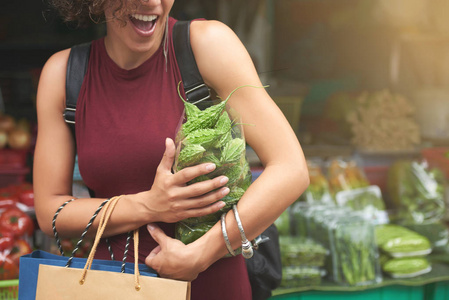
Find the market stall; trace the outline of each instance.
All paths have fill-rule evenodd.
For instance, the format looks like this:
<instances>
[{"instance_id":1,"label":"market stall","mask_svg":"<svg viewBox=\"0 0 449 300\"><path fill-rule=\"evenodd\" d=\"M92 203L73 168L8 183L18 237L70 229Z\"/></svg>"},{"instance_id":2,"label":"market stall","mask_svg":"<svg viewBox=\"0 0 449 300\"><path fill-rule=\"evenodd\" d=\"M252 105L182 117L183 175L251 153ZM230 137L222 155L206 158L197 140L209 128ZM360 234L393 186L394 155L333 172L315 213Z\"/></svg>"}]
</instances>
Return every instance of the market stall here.
<instances>
[{"instance_id":1,"label":"market stall","mask_svg":"<svg viewBox=\"0 0 449 300\"><path fill-rule=\"evenodd\" d=\"M381 188L369 180L360 164L353 159L334 158L325 160L308 160L311 184L306 191L276 222L279 231L283 269L282 286L274 292L273 299L336 299L340 296L346 299L390 299L397 294L400 299L446 299L449 295L449 232L447 222L446 175L438 168L430 165L423 156L413 159L400 159L391 164L384 174L386 185Z\"/></svg>"}]
</instances>

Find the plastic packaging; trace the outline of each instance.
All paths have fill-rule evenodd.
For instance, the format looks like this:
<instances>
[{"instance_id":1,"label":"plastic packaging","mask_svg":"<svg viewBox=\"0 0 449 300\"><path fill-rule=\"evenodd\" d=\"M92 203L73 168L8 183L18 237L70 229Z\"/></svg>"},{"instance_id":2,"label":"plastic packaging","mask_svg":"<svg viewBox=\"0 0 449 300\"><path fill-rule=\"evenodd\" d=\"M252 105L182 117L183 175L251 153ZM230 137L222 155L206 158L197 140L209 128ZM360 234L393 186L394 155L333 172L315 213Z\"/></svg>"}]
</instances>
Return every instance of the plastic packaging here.
<instances>
[{"instance_id":1,"label":"plastic packaging","mask_svg":"<svg viewBox=\"0 0 449 300\"><path fill-rule=\"evenodd\" d=\"M445 192L445 181L443 173L438 169L434 168L430 169L425 161L421 162L405 160L401 160L394 163L390 169L388 175L388 189L391 200L390 207L399 211L401 222L408 223L416 223L416 224L433 222L442 220L446 211L446 205L444 196Z\"/></svg>"},{"instance_id":2,"label":"plastic packaging","mask_svg":"<svg viewBox=\"0 0 449 300\"><path fill-rule=\"evenodd\" d=\"M344 285L366 285L375 284L382 281L382 275L379 260L378 248L375 242L374 224L355 214L354 216L342 216L327 223L329 230L331 244L332 264L332 277L335 282Z\"/></svg>"},{"instance_id":3,"label":"plastic packaging","mask_svg":"<svg viewBox=\"0 0 449 300\"><path fill-rule=\"evenodd\" d=\"M336 158L331 160L328 164L327 169L327 175L329 182L331 191L333 195L341 191L346 190L350 190L368 186L370 185L362 169L358 165L356 161L351 159Z\"/></svg>"},{"instance_id":4,"label":"plastic packaging","mask_svg":"<svg viewBox=\"0 0 449 300\"><path fill-rule=\"evenodd\" d=\"M187 167L202 163L211 162L216 163L216 169L207 175L200 176L189 182L189 184L211 179L223 175L227 176L229 180L226 186L230 189L230 193L221 199L227 204L220 212L200 218L189 218L177 223L176 228L176 238L187 244L200 237L210 229L211 225L219 221L221 213L228 211L238 202L252 182L252 176L246 156L246 144L243 131L243 126L239 120L239 116L233 111L227 111L224 106L231 95L226 99L201 111L195 105L185 102L185 116L187 120L183 123L184 119L181 120L181 124L176 136L177 149L173 170L177 172Z\"/></svg>"},{"instance_id":5,"label":"plastic packaging","mask_svg":"<svg viewBox=\"0 0 449 300\"><path fill-rule=\"evenodd\" d=\"M393 278L410 278L419 276L428 273L432 270L431 264L429 262L426 258L418 257L409 257L405 258L395 258L387 260L382 266L383 271Z\"/></svg>"},{"instance_id":6,"label":"plastic packaging","mask_svg":"<svg viewBox=\"0 0 449 300\"><path fill-rule=\"evenodd\" d=\"M284 237L280 237L280 244L282 265L285 267L300 266L309 266L320 267L324 266L325 258L329 254L329 250L323 247L321 244L310 238Z\"/></svg>"},{"instance_id":7,"label":"plastic packaging","mask_svg":"<svg viewBox=\"0 0 449 300\"><path fill-rule=\"evenodd\" d=\"M431 222L433 223L417 224L404 224L404 226L413 231L426 237L430 241L433 252L437 251L444 252L448 249L449 243L449 230L447 226L441 222Z\"/></svg>"},{"instance_id":8,"label":"plastic packaging","mask_svg":"<svg viewBox=\"0 0 449 300\"><path fill-rule=\"evenodd\" d=\"M345 206L349 207L355 211L359 211L366 219L371 220L377 224L383 224L388 223L388 217L383 200L381 191L379 187L375 185L371 186L348 190L341 191L336 194L336 200L338 205Z\"/></svg>"},{"instance_id":9,"label":"plastic packaging","mask_svg":"<svg viewBox=\"0 0 449 300\"><path fill-rule=\"evenodd\" d=\"M417 233L402 226L394 224L387 224L383 225L379 225L375 227L376 242L381 251L392 257L400 258L403 257L412 257L428 255L432 250L430 242L427 238Z\"/></svg>"},{"instance_id":10,"label":"plastic packaging","mask_svg":"<svg viewBox=\"0 0 449 300\"><path fill-rule=\"evenodd\" d=\"M325 271L317 267L312 267L306 266L304 267L297 266L293 267L284 267L282 270L282 280L280 286L285 288L289 288L306 286L310 287L311 286L317 286L321 284L322 277L324 277L326 273Z\"/></svg>"},{"instance_id":11,"label":"plastic packaging","mask_svg":"<svg viewBox=\"0 0 449 300\"><path fill-rule=\"evenodd\" d=\"M318 203L330 204L335 203L331 195L330 189L328 181L326 177L323 173L320 165L317 161L311 160L307 160L308 169L310 181L309 185L305 192L301 195L301 199L311 204Z\"/></svg>"}]
</instances>

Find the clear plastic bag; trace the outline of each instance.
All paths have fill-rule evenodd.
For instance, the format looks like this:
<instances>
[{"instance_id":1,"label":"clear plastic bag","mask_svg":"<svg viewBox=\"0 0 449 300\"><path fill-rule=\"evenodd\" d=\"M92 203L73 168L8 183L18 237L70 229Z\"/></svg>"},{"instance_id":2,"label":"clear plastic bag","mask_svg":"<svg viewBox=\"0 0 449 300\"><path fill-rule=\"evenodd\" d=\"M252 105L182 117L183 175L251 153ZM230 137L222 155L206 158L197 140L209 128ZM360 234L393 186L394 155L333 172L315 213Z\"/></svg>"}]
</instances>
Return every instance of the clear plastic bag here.
<instances>
[{"instance_id":1,"label":"clear plastic bag","mask_svg":"<svg viewBox=\"0 0 449 300\"><path fill-rule=\"evenodd\" d=\"M420 224L439 221L443 219L446 213L445 192L445 179L443 173L439 170L435 168L429 168L425 161L420 162L416 161L401 160L394 163L390 169L388 175L388 190L391 200L389 204L392 209L396 209L399 216L400 222L407 224L412 223Z\"/></svg>"},{"instance_id":2,"label":"clear plastic bag","mask_svg":"<svg viewBox=\"0 0 449 300\"><path fill-rule=\"evenodd\" d=\"M316 203L323 203L328 204L334 203L331 194L328 180L323 173L320 165L315 161L311 160L307 160L308 170L309 171L310 183L308 187L305 192L301 195L300 200L304 200L306 202L311 204Z\"/></svg>"},{"instance_id":3,"label":"clear plastic bag","mask_svg":"<svg viewBox=\"0 0 449 300\"><path fill-rule=\"evenodd\" d=\"M339 158L334 158L329 161L327 168L327 175L329 182L330 188L333 196L340 191L349 190L365 187L370 185L363 171L355 160L351 159Z\"/></svg>"},{"instance_id":4,"label":"clear plastic bag","mask_svg":"<svg viewBox=\"0 0 449 300\"><path fill-rule=\"evenodd\" d=\"M227 204L218 213L197 218L189 218L177 223L176 228L176 238L187 244L192 242L207 232L214 224L220 220L220 215L229 210L238 202L252 182L250 167L246 155L246 144L242 125L238 114L231 110L226 110L226 103L232 92L227 99L202 110L192 104L185 102L185 115L176 136L177 148L173 170L177 172L185 168L203 163L211 162L216 164L216 169L210 173L196 178L187 184L192 184L214 178L223 175L227 176L229 180L226 186L231 190L222 200Z\"/></svg>"},{"instance_id":5,"label":"clear plastic bag","mask_svg":"<svg viewBox=\"0 0 449 300\"><path fill-rule=\"evenodd\" d=\"M382 252L396 258L407 257L422 256L430 254L432 250L430 241L424 236L402 226L395 224L385 224L376 226L375 230L376 238L376 243Z\"/></svg>"}]
</instances>

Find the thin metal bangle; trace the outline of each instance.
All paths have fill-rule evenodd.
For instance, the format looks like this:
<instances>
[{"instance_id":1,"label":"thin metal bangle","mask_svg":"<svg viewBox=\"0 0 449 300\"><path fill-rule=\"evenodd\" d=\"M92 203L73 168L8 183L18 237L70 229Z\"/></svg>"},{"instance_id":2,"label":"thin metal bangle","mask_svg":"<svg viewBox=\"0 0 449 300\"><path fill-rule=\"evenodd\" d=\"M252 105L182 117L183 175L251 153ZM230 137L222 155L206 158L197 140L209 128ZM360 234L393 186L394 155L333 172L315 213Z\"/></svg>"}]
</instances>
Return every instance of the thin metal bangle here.
<instances>
[{"instance_id":1,"label":"thin metal bangle","mask_svg":"<svg viewBox=\"0 0 449 300\"><path fill-rule=\"evenodd\" d=\"M221 226L223 235L228 252L233 256L236 256L236 254L232 248L232 247L227 234L225 221L226 215L226 213L223 213L221 216Z\"/></svg>"},{"instance_id":2,"label":"thin metal bangle","mask_svg":"<svg viewBox=\"0 0 449 300\"><path fill-rule=\"evenodd\" d=\"M247 239L242 225L236 205L233 205L233 208L234 214L241 237L242 241L242 256L247 259L248 259L252 257L254 252L253 251L252 243Z\"/></svg>"}]
</instances>

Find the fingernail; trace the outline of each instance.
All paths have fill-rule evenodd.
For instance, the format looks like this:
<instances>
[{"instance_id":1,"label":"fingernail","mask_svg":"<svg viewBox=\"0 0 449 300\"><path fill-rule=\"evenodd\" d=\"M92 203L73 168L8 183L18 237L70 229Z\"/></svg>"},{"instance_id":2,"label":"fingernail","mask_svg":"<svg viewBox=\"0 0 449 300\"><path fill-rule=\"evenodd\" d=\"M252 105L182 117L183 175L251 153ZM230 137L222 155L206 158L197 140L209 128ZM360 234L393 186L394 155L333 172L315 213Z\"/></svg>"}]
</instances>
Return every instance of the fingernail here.
<instances>
[{"instance_id":1,"label":"fingernail","mask_svg":"<svg viewBox=\"0 0 449 300\"><path fill-rule=\"evenodd\" d=\"M220 208L220 209L224 207L226 204L225 202L221 201L220 200L217 204L218 208Z\"/></svg>"},{"instance_id":2,"label":"fingernail","mask_svg":"<svg viewBox=\"0 0 449 300\"><path fill-rule=\"evenodd\" d=\"M229 179L227 179L229 178L225 176L220 179L220 184L224 185L225 184L227 183Z\"/></svg>"},{"instance_id":3,"label":"fingernail","mask_svg":"<svg viewBox=\"0 0 449 300\"><path fill-rule=\"evenodd\" d=\"M222 195L224 196L228 194L230 190L230 189L226 187L226 189L225 187L222 191Z\"/></svg>"},{"instance_id":4,"label":"fingernail","mask_svg":"<svg viewBox=\"0 0 449 300\"><path fill-rule=\"evenodd\" d=\"M150 232L154 230L155 229L154 225L150 224L148 224L147 227L148 231L150 231Z\"/></svg>"},{"instance_id":5,"label":"fingernail","mask_svg":"<svg viewBox=\"0 0 449 300\"><path fill-rule=\"evenodd\" d=\"M212 163L206 165L206 169L209 171L213 171L215 169L216 165Z\"/></svg>"}]
</instances>

